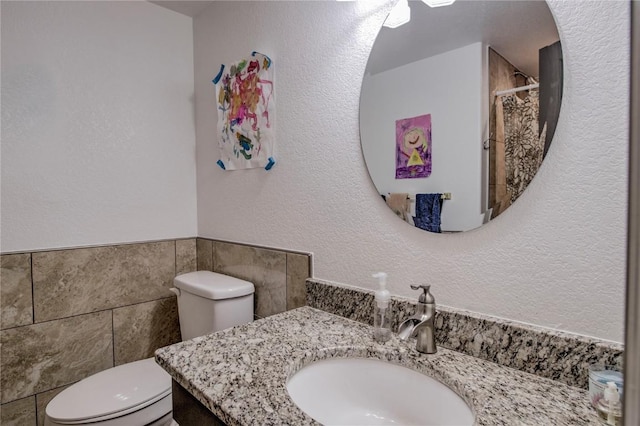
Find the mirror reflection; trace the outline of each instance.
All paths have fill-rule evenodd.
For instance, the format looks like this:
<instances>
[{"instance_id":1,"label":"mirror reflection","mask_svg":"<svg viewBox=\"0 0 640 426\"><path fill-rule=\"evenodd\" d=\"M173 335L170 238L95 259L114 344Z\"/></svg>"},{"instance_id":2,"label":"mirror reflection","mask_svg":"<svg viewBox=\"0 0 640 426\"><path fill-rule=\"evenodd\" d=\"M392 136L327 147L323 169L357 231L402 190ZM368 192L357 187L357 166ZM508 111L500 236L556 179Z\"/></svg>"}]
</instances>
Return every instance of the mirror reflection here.
<instances>
[{"instance_id":1,"label":"mirror reflection","mask_svg":"<svg viewBox=\"0 0 640 426\"><path fill-rule=\"evenodd\" d=\"M390 208L401 218L417 228L432 232L459 232L474 229L503 213L524 191L535 175L548 151L556 126L562 95L562 51L556 26L546 1L457 1L444 7L431 7L422 1L410 1L407 6L401 0L391 12L387 20L378 35L372 49L363 80L360 103L360 129L363 154L373 183ZM395 12L410 12L409 21Z\"/></svg>"}]
</instances>

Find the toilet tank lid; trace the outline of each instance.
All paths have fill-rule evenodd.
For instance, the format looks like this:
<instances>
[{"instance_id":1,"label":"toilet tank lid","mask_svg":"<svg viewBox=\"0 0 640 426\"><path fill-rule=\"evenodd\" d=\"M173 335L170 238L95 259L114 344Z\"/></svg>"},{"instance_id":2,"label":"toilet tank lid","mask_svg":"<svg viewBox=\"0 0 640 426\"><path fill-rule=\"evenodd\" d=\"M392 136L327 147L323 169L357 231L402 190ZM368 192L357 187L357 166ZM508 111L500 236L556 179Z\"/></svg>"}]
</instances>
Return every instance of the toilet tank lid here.
<instances>
[{"instance_id":1,"label":"toilet tank lid","mask_svg":"<svg viewBox=\"0 0 640 426\"><path fill-rule=\"evenodd\" d=\"M175 287L187 292L206 298L214 300L219 300L245 296L254 293L255 289L253 283L240 279L226 275L209 271L198 271L184 274L175 277L174 282Z\"/></svg>"}]
</instances>

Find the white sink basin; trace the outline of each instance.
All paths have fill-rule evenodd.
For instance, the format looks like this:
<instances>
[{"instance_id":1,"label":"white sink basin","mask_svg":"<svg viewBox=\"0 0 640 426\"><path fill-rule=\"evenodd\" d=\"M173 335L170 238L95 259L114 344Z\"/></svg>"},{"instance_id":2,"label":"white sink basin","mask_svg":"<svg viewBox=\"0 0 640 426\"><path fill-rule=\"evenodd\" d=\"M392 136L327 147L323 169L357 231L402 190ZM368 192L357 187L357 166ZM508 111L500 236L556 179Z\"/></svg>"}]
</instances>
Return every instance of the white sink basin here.
<instances>
[{"instance_id":1,"label":"white sink basin","mask_svg":"<svg viewBox=\"0 0 640 426\"><path fill-rule=\"evenodd\" d=\"M293 401L306 413L317 421L325 425L450 425L460 426L473 424L474 417L468 406L458 395L445 385L438 381L411 369L380 360L360 358L333 358L315 362L306 366L294 374L287 383L287 389Z\"/></svg>"}]
</instances>

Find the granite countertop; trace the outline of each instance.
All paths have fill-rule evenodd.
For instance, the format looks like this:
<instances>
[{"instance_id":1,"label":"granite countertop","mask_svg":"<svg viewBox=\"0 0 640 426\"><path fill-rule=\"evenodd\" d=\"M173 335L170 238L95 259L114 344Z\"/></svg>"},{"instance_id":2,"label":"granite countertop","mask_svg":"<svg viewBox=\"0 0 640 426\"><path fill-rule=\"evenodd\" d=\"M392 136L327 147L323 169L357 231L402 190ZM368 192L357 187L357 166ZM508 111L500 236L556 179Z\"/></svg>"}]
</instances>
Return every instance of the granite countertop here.
<instances>
[{"instance_id":1,"label":"granite countertop","mask_svg":"<svg viewBox=\"0 0 640 426\"><path fill-rule=\"evenodd\" d=\"M475 425L599 425L597 415L588 402L587 391L442 348L434 355L419 354L415 349L415 340L400 341L395 334L389 342L378 344L372 340L372 327L309 307L303 307L240 326L159 349L156 353L156 361L183 387L227 425L315 425L319 424L299 409L289 397L286 388L287 379L302 367L316 360L332 357L366 357L386 360L418 370L446 384L462 397L475 413Z\"/></svg>"}]
</instances>

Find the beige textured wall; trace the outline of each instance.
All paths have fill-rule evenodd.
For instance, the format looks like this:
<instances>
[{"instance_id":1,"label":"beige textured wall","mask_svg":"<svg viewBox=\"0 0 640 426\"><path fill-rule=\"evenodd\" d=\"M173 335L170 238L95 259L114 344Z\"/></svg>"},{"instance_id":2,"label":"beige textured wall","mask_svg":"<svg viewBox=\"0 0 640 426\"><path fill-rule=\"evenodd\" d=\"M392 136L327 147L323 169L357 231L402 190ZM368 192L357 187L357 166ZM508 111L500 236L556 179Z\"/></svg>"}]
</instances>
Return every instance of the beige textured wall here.
<instances>
[{"instance_id":1,"label":"beige textured wall","mask_svg":"<svg viewBox=\"0 0 640 426\"><path fill-rule=\"evenodd\" d=\"M390 211L371 183L359 141L359 105L362 80L370 51L392 2L358 1L216 1L194 19L195 97L197 146L198 236L314 252L314 277L368 289L377 288L371 274L380 270L389 273L388 289L394 295L416 298L409 285L428 281L439 304L506 319L619 342L623 339L624 309L629 108L629 1L575 1L547 0L563 41L565 83L561 112L551 148L538 174L518 201L496 220L473 231L446 235L417 231ZM217 159L217 148L210 138L216 133L211 79L222 63L229 63L254 50L271 55L277 74L277 164L269 173L259 169L228 173L212 165ZM242 37L228 37L237 32L237 22L243 22Z\"/></svg>"},{"instance_id":2,"label":"beige textured wall","mask_svg":"<svg viewBox=\"0 0 640 426\"><path fill-rule=\"evenodd\" d=\"M2 250L16 252L181 238L197 234L195 170L195 137L193 103L194 85L192 19L142 1L1 1L0 5L2 66L2 155L0 159Z\"/></svg>"},{"instance_id":3,"label":"beige textured wall","mask_svg":"<svg viewBox=\"0 0 640 426\"><path fill-rule=\"evenodd\" d=\"M156 349L180 341L180 334L176 298L169 290L176 275L196 270L211 270L249 280L255 284L255 317L263 317L305 305L305 279L311 275L311 255L224 242L193 238L166 241L26 253L7 254L1 255L1 328L0 333L2 368L0 425L43 425L45 405L67 386L92 374L111 367L152 356Z\"/></svg>"}]
</instances>

